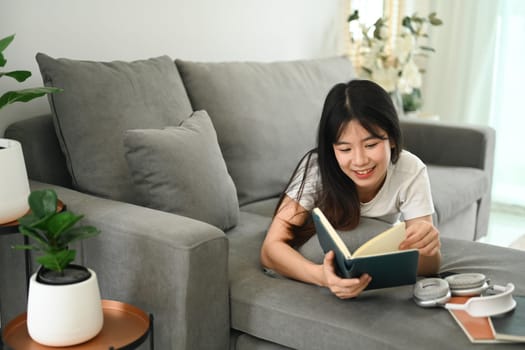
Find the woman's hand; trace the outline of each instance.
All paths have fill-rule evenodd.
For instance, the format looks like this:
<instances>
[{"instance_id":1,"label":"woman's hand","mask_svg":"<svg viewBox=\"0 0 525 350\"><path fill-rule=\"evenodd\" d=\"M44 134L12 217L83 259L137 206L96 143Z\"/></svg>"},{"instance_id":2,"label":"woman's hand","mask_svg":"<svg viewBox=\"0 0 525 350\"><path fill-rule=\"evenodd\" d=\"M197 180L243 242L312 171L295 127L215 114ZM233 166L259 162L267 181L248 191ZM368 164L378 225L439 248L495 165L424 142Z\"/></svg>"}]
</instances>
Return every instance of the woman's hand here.
<instances>
[{"instance_id":1,"label":"woman's hand","mask_svg":"<svg viewBox=\"0 0 525 350\"><path fill-rule=\"evenodd\" d=\"M356 297L367 287L371 280L371 278L368 274L364 274L358 278L341 278L336 275L334 265L335 253L332 250L325 255L323 263L323 270L325 281L325 286L330 289L330 291L340 299L347 299Z\"/></svg>"},{"instance_id":2,"label":"woman's hand","mask_svg":"<svg viewBox=\"0 0 525 350\"><path fill-rule=\"evenodd\" d=\"M418 267L418 275L431 275L437 273L439 270L441 262L441 254L440 249L441 245L437 228L433 225L431 216L427 216L408 220L406 222L406 239L400 244L399 249L418 249L420 256Z\"/></svg>"},{"instance_id":3,"label":"woman's hand","mask_svg":"<svg viewBox=\"0 0 525 350\"><path fill-rule=\"evenodd\" d=\"M433 224L427 220L411 220L409 223L407 220L406 235L406 239L401 243L399 247L401 250L406 249L418 249L420 254L424 256L434 256L439 253L441 245L439 237L439 232Z\"/></svg>"}]
</instances>

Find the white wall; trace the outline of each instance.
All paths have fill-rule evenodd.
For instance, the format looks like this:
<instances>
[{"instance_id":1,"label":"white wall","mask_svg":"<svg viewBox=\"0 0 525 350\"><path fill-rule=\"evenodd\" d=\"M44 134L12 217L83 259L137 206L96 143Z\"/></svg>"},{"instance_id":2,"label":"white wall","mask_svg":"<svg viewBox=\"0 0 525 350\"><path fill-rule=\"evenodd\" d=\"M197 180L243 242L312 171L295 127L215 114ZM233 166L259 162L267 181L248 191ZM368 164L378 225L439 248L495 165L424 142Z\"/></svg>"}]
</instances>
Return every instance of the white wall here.
<instances>
[{"instance_id":1,"label":"white wall","mask_svg":"<svg viewBox=\"0 0 525 350\"><path fill-rule=\"evenodd\" d=\"M10 90L43 85L34 56L38 52L43 52L54 57L95 60L130 60L147 58L166 54L174 58L205 61L232 61L247 60L268 61L326 57L344 53L344 38L341 31L346 0L118 0L0 0L0 38L16 33L16 39L4 53L8 61L3 70L25 69L33 72L33 76L21 85L8 78L0 78L0 93ZM0 136L4 131L5 127L13 121L49 112L47 98L41 98L28 103L17 103L0 110Z\"/></svg>"}]
</instances>

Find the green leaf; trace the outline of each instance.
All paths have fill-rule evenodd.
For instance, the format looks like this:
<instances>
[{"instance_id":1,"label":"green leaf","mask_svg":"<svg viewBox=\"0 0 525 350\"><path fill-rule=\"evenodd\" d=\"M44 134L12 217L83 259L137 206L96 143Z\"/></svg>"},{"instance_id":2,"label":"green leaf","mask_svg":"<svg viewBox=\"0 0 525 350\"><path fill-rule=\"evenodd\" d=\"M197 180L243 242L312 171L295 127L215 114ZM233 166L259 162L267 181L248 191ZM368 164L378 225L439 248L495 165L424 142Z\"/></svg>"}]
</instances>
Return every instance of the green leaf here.
<instances>
[{"instance_id":1,"label":"green leaf","mask_svg":"<svg viewBox=\"0 0 525 350\"><path fill-rule=\"evenodd\" d=\"M56 213L58 200L56 192L52 190L46 189L31 192L28 200L30 208L34 215L41 218L47 216L47 215Z\"/></svg>"},{"instance_id":2,"label":"green leaf","mask_svg":"<svg viewBox=\"0 0 525 350\"><path fill-rule=\"evenodd\" d=\"M412 19L408 16L405 16L402 21L402 26L408 29L413 35L416 32L412 25L411 20Z\"/></svg>"},{"instance_id":3,"label":"green leaf","mask_svg":"<svg viewBox=\"0 0 525 350\"><path fill-rule=\"evenodd\" d=\"M424 45L420 46L420 49L427 51L435 52L436 50L434 48L427 46L422 46Z\"/></svg>"},{"instance_id":4,"label":"green leaf","mask_svg":"<svg viewBox=\"0 0 525 350\"><path fill-rule=\"evenodd\" d=\"M373 37L377 39L383 39L381 36L381 27L385 26L384 25L384 20L383 18L379 18L374 24L374 26Z\"/></svg>"},{"instance_id":5,"label":"green leaf","mask_svg":"<svg viewBox=\"0 0 525 350\"><path fill-rule=\"evenodd\" d=\"M60 242L60 244L66 245L76 241L96 236L100 233L100 230L92 226L82 226L80 227L76 227L62 233L58 239Z\"/></svg>"},{"instance_id":6,"label":"green leaf","mask_svg":"<svg viewBox=\"0 0 525 350\"><path fill-rule=\"evenodd\" d=\"M4 67L7 62L7 61L2 53L0 53L0 67Z\"/></svg>"},{"instance_id":7,"label":"green leaf","mask_svg":"<svg viewBox=\"0 0 525 350\"><path fill-rule=\"evenodd\" d=\"M359 20L359 14L358 10L355 10L352 14L351 13L347 19L347 22L350 22L355 20Z\"/></svg>"},{"instance_id":8,"label":"green leaf","mask_svg":"<svg viewBox=\"0 0 525 350\"><path fill-rule=\"evenodd\" d=\"M14 39L15 35L13 34L0 40L0 53L4 51L10 44Z\"/></svg>"},{"instance_id":9,"label":"green leaf","mask_svg":"<svg viewBox=\"0 0 525 350\"><path fill-rule=\"evenodd\" d=\"M20 70L18 71L14 71L2 73L0 71L0 77L5 76L7 76L13 78L19 82L22 82L29 78L32 74L30 71Z\"/></svg>"},{"instance_id":10,"label":"green leaf","mask_svg":"<svg viewBox=\"0 0 525 350\"><path fill-rule=\"evenodd\" d=\"M39 251L40 249L44 250L47 250L48 245L49 246L47 238L36 230L28 227L23 226L19 226L19 229L22 234L34 240L38 243L36 247Z\"/></svg>"},{"instance_id":11,"label":"green leaf","mask_svg":"<svg viewBox=\"0 0 525 350\"><path fill-rule=\"evenodd\" d=\"M38 258L37 257L37 261L43 266L48 269L60 272L70 263L75 259L76 254L76 250L64 250L56 252L51 252Z\"/></svg>"},{"instance_id":12,"label":"green leaf","mask_svg":"<svg viewBox=\"0 0 525 350\"><path fill-rule=\"evenodd\" d=\"M32 88L15 91L9 91L3 94L0 98L0 109L9 104L17 102L27 102L44 95L49 93L53 93L63 91L62 89L50 87L41 87L37 88Z\"/></svg>"},{"instance_id":13,"label":"green leaf","mask_svg":"<svg viewBox=\"0 0 525 350\"><path fill-rule=\"evenodd\" d=\"M443 24L443 21L437 17L437 16L436 12L432 12L434 13L429 14L428 18L431 25L438 26Z\"/></svg>"},{"instance_id":14,"label":"green leaf","mask_svg":"<svg viewBox=\"0 0 525 350\"><path fill-rule=\"evenodd\" d=\"M57 238L61 233L67 230L76 224L80 220L84 217L82 216L78 216L69 211L65 211L51 217L47 224L47 228L53 238Z\"/></svg>"}]
</instances>

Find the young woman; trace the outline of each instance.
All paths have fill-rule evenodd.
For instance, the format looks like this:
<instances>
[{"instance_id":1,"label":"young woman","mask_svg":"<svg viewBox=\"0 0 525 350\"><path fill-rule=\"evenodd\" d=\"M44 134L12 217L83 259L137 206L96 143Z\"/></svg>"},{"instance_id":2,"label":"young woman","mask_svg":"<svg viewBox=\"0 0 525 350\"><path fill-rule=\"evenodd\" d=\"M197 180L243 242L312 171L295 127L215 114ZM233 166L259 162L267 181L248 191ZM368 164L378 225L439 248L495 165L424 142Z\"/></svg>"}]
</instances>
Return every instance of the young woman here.
<instances>
[{"instance_id":1,"label":"young woman","mask_svg":"<svg viewBox=\"0 0 525 350\"><path fill-rule=\"evenodd\" d=\"M319 207L336 229L350 230L357 226L361 216L381 219L393 223L400 219L406 221L406 238L400 245L400 249L417 248L420 253L418 272L421 276L438 272L441 259L439 233L432 221L433 206L426 167L416 156L402 149L402 140L398 117L390 97L379 85L367 80L353 80L346 84L338 84L331 89L325 100L318 132L317 148L307 153L297 167L277 206L273 220L261 249L261 261L264 266L290 278L326 287L340 299L357 297L371 281L371 276L365 274L358 278L347 279L338 277L335 272L333 252L328 252L320 266L306 259L295 249L315 233L310 213L314 207Z\"/></svg>"}]
</instances>

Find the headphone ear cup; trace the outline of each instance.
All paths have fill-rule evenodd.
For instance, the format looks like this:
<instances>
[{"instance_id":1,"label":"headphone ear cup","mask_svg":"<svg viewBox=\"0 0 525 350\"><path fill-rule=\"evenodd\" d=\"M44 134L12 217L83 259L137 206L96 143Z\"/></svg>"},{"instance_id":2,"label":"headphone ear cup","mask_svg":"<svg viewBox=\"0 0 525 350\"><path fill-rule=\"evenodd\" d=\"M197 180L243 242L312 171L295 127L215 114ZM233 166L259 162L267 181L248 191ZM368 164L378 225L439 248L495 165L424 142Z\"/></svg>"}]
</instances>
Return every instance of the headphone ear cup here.
<instances>
[{"instance_id":1,"label":"headphone ear cup","mask_svg":"<svg viewBox=\"0 0 525 350\"><path fill-rule=\"evenodd\" d=\"M413 293L416 298L422 301L428 301L440 299L446 296L449 292L449 287L448 282L444 280L439 278L427 278L416 282Z\"/></svg>"},{"instance_id":2,"label":"headphone ear cup","mask_svg":"<svg viewBox=\"0 0 525 350\"><path fill-rule=\"evenodd\" d=\"M452 291L457 290L477 288L481 287L486 281L486 276L480 273L460 273L462 274L451 275L445 278L449 285Z\"/></svg>"}]
</instances>

